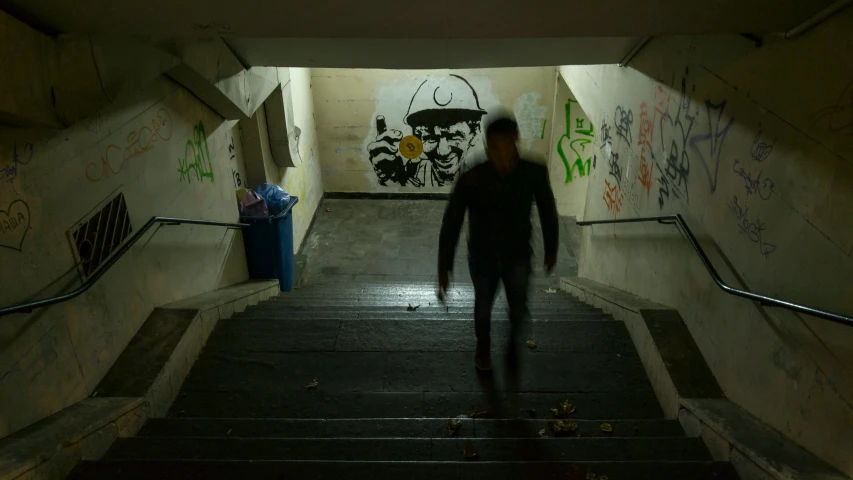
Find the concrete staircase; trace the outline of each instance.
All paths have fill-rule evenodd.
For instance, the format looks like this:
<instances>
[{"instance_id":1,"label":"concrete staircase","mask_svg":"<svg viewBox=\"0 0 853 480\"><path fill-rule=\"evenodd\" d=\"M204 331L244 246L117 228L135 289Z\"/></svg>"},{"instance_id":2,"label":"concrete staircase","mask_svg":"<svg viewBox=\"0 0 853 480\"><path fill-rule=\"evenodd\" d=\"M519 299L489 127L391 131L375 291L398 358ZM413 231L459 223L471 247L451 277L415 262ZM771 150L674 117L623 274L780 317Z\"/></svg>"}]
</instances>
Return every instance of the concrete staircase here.
<instances>
[{"instance_id":1,"label":"concrete staircase","mask_svg":"<svg viewBox=\"0 0 853 480\"><path fill-rule=\"evenodd\" d=\"M535 341L535 348L522 347L518 376L509 375L502 360L509 333L504 298L497 298L493 324L494 374L478 376L473 365L472 286L456 285L446 306L436 302L434 284L329 284L308 286L261 303L218 324L166 418L150 419L137 437L120 439L102 460L81 463L72 475L72 479L301 478L509 479L534 478L637 480L737 479L730 464L713 462L700 438L687 438L677 420L665 420L624 324L566 294L537 283L531 299L532 318L522 339ZM574 431L554 433L557 420L577 425Z\"/></svg>"}]
</instances>

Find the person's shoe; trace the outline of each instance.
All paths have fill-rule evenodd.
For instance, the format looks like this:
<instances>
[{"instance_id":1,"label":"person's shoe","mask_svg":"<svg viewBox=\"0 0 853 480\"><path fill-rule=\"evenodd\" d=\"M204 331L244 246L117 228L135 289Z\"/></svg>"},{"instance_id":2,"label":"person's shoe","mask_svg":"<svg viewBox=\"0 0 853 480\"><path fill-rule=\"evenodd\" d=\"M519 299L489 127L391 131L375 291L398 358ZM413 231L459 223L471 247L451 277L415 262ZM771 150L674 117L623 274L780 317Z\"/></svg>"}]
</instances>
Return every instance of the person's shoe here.
<instances>
[{"instance_id":1,"label":"person's shoe","mask_svg":"<svg viewBox=\"0 0 853 480\"><path fill-rule=\"evenodd\" d=\"M475 351L475 365L478 370L483 371L488 371L492 370L492 363L489 351L483 352L482 353L478 347Z\"/></svg>"}]
</instances>

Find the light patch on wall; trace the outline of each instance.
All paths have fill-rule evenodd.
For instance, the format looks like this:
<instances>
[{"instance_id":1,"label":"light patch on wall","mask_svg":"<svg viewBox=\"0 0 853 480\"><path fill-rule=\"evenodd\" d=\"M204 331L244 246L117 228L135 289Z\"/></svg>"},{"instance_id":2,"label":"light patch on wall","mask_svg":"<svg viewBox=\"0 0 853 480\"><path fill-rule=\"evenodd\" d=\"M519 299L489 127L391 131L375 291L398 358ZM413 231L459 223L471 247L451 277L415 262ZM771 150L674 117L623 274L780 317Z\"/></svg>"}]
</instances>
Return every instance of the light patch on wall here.
<instances>
[{"instance_id":1,"label":"light patch on wall","mask_svg":"<svg viewBox=\"0 0 853 480\"><path fill-rule=\"evenodd\" d=\"M524 153L530 153L533 149L533 143L535 139L544 137L543 131L548 107L540 104L541 94L537 92L529 92L521 95L515 100L513 108L514 112L519 128L519 136L523 147Z\"/></svg>"},{"instance_id":2,"label":"light patch on wall","mask_svg":"<svg viewBox=\"0 0 853 480\"><path fill-rule=\"evenodd\" d=\"M441 74L409 77L391 81L378 86L375 91L375 109L368 134L363 143L366 159L372 167L366 174L369 182L375 189L384 188L415 187L450 188L459 172L464 172L484 157L481 120L486 113L500 106L500 102L493 92L489 78L484 76L461 76L447 73ZM399 140L408 135L416 135L424 145L423 153L417 159L409 160L399 155Z\"/></svg>"}]
</instances>

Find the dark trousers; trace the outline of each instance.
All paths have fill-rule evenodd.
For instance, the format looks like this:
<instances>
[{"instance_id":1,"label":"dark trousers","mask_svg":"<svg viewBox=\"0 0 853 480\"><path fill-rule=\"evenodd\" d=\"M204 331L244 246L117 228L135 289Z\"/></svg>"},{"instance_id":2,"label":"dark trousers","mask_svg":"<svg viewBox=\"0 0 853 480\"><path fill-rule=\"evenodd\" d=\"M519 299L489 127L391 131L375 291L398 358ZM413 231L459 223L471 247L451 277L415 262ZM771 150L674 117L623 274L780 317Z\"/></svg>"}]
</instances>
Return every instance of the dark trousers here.
<instances>
[{"instance_id":1,"label":"dark trousers","mask_svg":"<svg viewBox=\"0 0 853 480\"><path fill-rule=\"evenodd\" d=\"M489 259L485 260L469 256L469 268L475 292L475 304L474 311L476 336L479 350L484 353L490 351L491 341L490 333L491 327L491 313L499 282L503 282L508 303L511 326L511 336L510 341L514 342L522 323L529 315L527 303L531 265L529 257L506 260Z\"/></svg>"}]
</instances>

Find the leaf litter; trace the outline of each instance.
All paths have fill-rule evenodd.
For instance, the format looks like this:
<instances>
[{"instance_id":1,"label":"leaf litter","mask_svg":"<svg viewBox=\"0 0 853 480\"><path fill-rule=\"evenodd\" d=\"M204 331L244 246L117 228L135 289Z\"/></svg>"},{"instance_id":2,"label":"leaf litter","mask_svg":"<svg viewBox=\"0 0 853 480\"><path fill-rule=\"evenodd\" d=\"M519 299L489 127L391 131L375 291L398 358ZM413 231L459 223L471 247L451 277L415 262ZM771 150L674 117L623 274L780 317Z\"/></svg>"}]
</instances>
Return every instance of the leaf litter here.
<instances>
[{"instance_id":1,"label":"leaf litter","mask_svg":"<svg viewBox=\"0 0 853 480\"><path fill-rule=\"evenodd\" d=\"M575 412L576 409L574 405L565 400L559 404L557 408L551 408L551 411L556 418L565 418L569 415Z\"/></svg>"}]
</instances>

